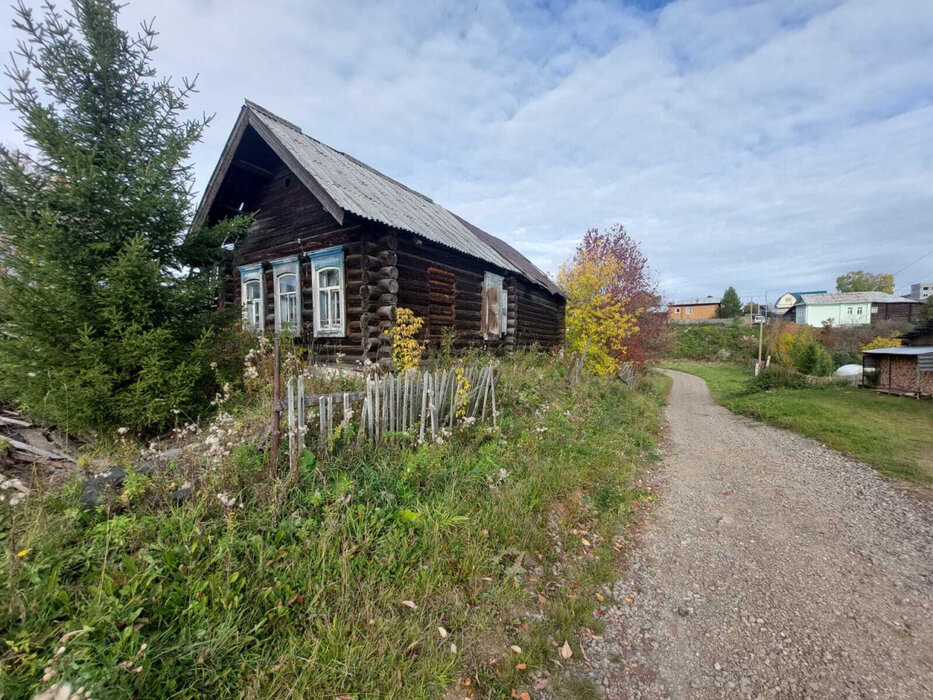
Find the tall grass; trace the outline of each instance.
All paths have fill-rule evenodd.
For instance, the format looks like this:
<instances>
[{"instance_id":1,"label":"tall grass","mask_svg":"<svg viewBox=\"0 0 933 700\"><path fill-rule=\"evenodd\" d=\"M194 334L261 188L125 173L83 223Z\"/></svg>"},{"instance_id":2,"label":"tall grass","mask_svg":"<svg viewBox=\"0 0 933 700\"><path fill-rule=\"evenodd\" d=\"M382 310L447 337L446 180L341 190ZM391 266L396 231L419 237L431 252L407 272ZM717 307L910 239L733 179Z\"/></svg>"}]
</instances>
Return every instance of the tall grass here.
<instances>
[{"instance_id":1,"label":"tall grass","mask_svg":"<svg viewBox=\"0 0 933 700\"><path fill-rule=\"evenodd\" d=\"M240 445L218 469L234 505L223 504L210 480L187 501L171 506L149 504L144 484L136 483L133 502L87 512L77 508L77 486L39 495L3 517L0 683L4 697L20 697L62 681L90 689L94 697L339 697L437 697L465 679L482 693L498 697L529 688L529 673L557 656L554 645L568 640L575 650L579 626L594 626L595 589L611 577L617 553L614 539L645 495L631 483L656 443L664 379L644 379L636 391L587 376L571 393L562 361L529 354L503 362L501 385L503 415L499 431L476 425L443 442L414 448L393 444L340 453L324 463L305 455L300 483L277 505L262 497L263 455L252 445Z\"/></svg>"}]
</instances>

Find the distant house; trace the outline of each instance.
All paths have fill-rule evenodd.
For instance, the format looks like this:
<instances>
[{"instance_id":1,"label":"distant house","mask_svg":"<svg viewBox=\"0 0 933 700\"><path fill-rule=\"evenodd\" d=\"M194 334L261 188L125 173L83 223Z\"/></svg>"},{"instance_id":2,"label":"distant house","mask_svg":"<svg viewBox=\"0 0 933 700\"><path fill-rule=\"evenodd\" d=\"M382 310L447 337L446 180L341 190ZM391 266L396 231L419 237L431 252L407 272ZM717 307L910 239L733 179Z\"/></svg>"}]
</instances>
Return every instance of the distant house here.
<instances>
[{"instance_id":1,"label":"distant house","mask_svg":"<svg viewBox=\"0 0 933 700\"><path fill-rule=\"evenodd\" d=\"M705 320L717 318L720 306L720 300L712 296L708 296L704 298L696 298L668 303L668 316L669 320L678 321L692 321Z\"/></svg>"},{"instance_id":2,"label":"distant house","mask_svg":"<svg viewBox=\"0 0 933 700\"><path fill-rule=\"evenodd\" d=\"M827 294L826 290L819 291L799 292L788 292L782 295L773 305L774 311L774 315L780 315L785 313L800 302L803 294Z\"/></svg>"},{"instance_id":3,"label":"distant house","mask_svg":"<svg viewBox=\"0 0 933 700\"><path fill-rule=\"evenodd\" d=\"M814 326L829 324L837 326L864 325L884 320L914 321L918 319L921 302L881 292L848 292L846 293L801 293L799 301L787 311L786 315L799 324Z\"/></svg>"},{"instance_id":4,"label":"distant house","mask_svg":"<svg viewBox=\"0 0 933 700\"><path fill-rule=\"evenodd\" d=\"M352 360L391 363L392 341L384 332L395 324L398 307L408 308L424 320L423 339L438 343L450 336L456 348L478 347L505 351L524 346L555 346L563 343L565 299L560 289L534 264L506 242L482 230L429 199L354 158L313 139L296 126L250 102L245 103L199 206L193 228L214 224L234 214L253 214L249 231L232 249L232 267L226 290L227 303L241 305L244 325L253 331L292 335L311 347L320 359L343 355Z\"/></svg>"},{"instance_id":5,"label":"distant house","mask_svg":"<svg viewBox=\"0 0 933 700\"><path fill-rule=\"evenodd\" d=\"M862 356L863 376L866 370L874 370L877 381L877 389L883 392L918 397L933 396L933 346L919 346L917 347L898 347L864 351Z\"/></svg>"},{"instance_id":6,"label":"distant house","mask_svg":"<svg viewBox=\"0 0 933 700\"><path fill-rule=\"evenodd\" d=\"M925 283L916 283L911 285L910 298L919 301L925 301L928 297L933 296L933 282L927 282Z\"/></svg>"},{"instance_id":7,"label":"distant house","mask_svg":"<svg viewBox=\"0 0 933 700\"><path fill-rule=\"evenodd\" d=\"M933 319L918 325L909 331L905 332L900 337L904 342L904 346L933 346Z\"/></svg>"}]
</instances>

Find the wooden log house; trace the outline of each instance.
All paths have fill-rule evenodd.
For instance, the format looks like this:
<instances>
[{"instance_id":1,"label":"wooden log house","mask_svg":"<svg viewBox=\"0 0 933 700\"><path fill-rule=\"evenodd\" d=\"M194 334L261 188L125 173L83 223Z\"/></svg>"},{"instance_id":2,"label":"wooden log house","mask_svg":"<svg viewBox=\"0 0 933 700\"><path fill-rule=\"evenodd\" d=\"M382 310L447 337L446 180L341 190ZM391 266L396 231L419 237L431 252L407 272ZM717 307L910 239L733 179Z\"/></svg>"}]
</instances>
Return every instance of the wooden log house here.
<instances>
[{"instance_id":1,"label":"wooden log house","mask_svg":"<svg viewBox=\"0 0 933 700\"><path fill-rule=\"evenodd\" d=\"M510 245L467 222L429 199L353 158L306 135L299 128L249 101L245 103L196 212L193 229L239 213L253 213L254 220L246 236L235 245L224 302L242 305L244 323L255 332L289 333L310 346L316 358L327 362L342 353L347 359L391 364L391 340L383 332L394 324L398 307L406 307L424 319L424 338L437 344L446 332L454 332L454 348L481 347L495 352L530 346L552 347L563 342L565 300L560 290L543 272Z\"/></svg>"}]
</instances>

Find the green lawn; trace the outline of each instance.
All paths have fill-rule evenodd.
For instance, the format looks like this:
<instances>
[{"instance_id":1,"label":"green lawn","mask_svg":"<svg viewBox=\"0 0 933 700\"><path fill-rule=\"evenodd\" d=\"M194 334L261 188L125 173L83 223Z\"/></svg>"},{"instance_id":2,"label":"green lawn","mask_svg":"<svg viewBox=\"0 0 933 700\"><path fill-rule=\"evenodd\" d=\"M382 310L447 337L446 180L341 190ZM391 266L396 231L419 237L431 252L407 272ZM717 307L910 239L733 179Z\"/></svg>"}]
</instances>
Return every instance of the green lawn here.
<instances>
[{"instance_id":1,"label":"green lawn","mask_svg":"<svg viewBox=\"0 0 933 700\"><path fill-rule=\"evenodd\" d=\"M826 386L803 389L781 389L751 393L745 390L752 371L738 365L726 363L704 363L668 362L665 367L691 373L705 379L715 400L732 411L781 427L790 429L819 440L828 446L875 466L885 474L928 485L933 483L933 402L880 394L855 387Z\"/></svg>"}]
</instances>

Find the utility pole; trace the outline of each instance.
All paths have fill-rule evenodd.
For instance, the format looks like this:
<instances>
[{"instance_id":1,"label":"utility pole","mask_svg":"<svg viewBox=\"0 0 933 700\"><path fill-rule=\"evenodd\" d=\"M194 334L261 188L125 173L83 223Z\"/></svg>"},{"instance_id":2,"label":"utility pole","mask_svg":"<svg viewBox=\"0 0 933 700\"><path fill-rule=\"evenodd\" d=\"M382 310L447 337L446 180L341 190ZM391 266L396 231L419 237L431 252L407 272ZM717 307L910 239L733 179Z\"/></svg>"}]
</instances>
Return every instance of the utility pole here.
<instances>
[{"instance_id":1,"label":"utility pole","mask_svg":"<svg viewBox=\"0 0 933 700\"><path fill-rule=\"evenodd\" d=\"M758 360L756 367L755 375L758 376L761 370L762 360L763 332L764 320L763 316L759 315L759 337Z\"/></svg>"}]
</instances>

